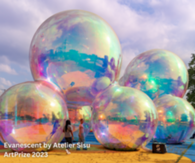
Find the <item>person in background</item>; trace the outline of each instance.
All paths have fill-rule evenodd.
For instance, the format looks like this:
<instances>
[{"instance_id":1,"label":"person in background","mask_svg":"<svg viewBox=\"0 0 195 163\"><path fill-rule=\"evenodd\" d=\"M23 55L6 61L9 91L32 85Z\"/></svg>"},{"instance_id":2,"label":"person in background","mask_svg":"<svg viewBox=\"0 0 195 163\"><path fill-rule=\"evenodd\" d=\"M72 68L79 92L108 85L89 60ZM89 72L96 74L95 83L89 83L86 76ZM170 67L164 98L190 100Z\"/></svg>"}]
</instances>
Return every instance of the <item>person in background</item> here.
<instances>
[{"instance_id":1,"label":"person in background","mask_svg":"<svg viewBox=\"0 0 195 163\"><path fill-rule=\"evenodd\" d=\"M79 135L79 143L83 145L84 145L84 140L85 142L84 137L84 125L83 127L84 120L82 119L80 119L79 132L78 137ZM80 149L77 145L77 150L81 150ZM87 150L87 148L83 148L83 150Z\"/></svg>"},{"instance_id":2,"label":"person in background","mask_svg":"<svg viewBox=\"0 0 195 163\"><path fill-rule=\"evenodd\" d=\"M72 144L72 142L74 138L72 129L71 122L70 120L66 120L66 123L64 131L65 133L65 139L67 144L68 142L68 148L66 149L66 153L69 154L70 154L70 151L68 150L69 148L69 144Z\"/></svg>"}]
</instances>

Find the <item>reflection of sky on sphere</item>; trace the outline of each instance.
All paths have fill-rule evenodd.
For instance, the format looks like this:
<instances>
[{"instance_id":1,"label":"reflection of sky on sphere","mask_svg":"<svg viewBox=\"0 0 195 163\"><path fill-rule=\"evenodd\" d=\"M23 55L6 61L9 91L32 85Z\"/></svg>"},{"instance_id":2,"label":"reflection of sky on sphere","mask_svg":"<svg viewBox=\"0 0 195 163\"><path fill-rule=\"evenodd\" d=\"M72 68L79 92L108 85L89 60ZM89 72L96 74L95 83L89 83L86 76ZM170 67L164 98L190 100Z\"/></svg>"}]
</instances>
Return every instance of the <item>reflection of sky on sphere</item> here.
<instances>
[{"instance_id":1,"label":"reflection of sky on sphere","mask_svg":"<svg viewBox=\"0 0 195 163\"><path fill-rule=\"evenodd\" d=\"M158 99L154 100L158 113L159 119L158 126L155 135L155 139L160 142L173 143L181 143L191 136L195 129L195 112L193 107L185 100L181 98L170 95L165 95Z\"/></svg>"},{"instance_id":2,"label":"reflection of sky on sphere","mask_svg":"<svg viewBox=\"0 0 195 163\"><path fill-rule=\"evenodd\" d=\"M67 107L62 95L57 91L55 87L48 83L39 81L40 82L27 82L16 85L10 88L1 96L0 101L0 131L5 143L5 141L11 144L24 144L28 143L32 144L39 143L51 143L58 142L60 137L62 133L62 129L64 125L65 121L68 117ZM40 149L29 149L27 148L22 151L37 151ZM17 151L22 149L13 149Z\"/></svg>"},{"instance_id":3,"label":"reflection of sky on sphere","mask_svg":"<svg viewBox=\"0 0 195 163\"><path fill-rule=\"evenodd\" d=\"M154 105L150 98L145 94L138 90L132 88L124 87L119 86L114 84L102 93L98 94L98 95L93 103L92 120L92 124L94 133L98 141L103 145L108 148L120 150L131 150L139 148L142 144L145 145L150 141L154 134L156 129L157 123L157 113Z\"/></svg>"},{"instance_id":4,"label":"reflection of sky on sphere","mask_svg":"<svg viewBox=\"0 0 195 163\"><path fill-rule=\"evenodd\" d=\"M121 66L121 49L119 41L115 33L109 25L101 18L89 12L77 10L71 10L56 14L46 20L39 28L36 32L31 43L30 52L30 61L31 69L34 79L37 80L44 79L56 84L65 92L69 90L69 94L66 94L68 102L69 101L68 96L72 93L71 88L80 88L84 87L90 91L96 80L104 77L108 77L111 83L112 82L117 79L119 75ZM70 86L73 81L74 85Z\"/></svg>"},{"instance_id":5,"label":"reflection of sky on sphere","mask_svg":"<svg viewBox=\"0 0 195 163\"><path fill-rule=\"evenodd\" d=\"M136 88L142 91L147 94L147 95L153 99L159 94L160 96L164 94L171 94L175 95L179 97L183 97L187 89L188 83L188 74L187 69L183 61L177 56L173 53L165 50L160 50L156 49L158 50L151 50L143 53L134 58L129 64L126 69L125 73L121 79L119 80L120 85L128 86Z\"/></svg>"}]
</instances>

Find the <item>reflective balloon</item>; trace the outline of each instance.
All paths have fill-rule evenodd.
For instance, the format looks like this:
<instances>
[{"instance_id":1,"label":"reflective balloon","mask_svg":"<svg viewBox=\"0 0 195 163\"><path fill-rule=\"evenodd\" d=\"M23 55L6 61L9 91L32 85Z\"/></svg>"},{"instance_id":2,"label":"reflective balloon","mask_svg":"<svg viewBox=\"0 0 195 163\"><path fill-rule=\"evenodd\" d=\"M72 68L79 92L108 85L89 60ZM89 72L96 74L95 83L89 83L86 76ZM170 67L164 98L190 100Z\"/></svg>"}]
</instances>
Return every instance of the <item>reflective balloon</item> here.
<instances>
[{"instance_id":1,"label":"reflective balloon","mask_svg":"<svg viewBox=\"0 0 195 163\"><path fill-rule=\"evenodd\" d=\"M123 150L134 150L146 145L152 138L155 133L158 121L157 114L155 107L152 100L148 96L142 92L133 88L125 87L120 86L116 84L114 84L103 92L98 95L93 103L92 118L92 125L93 131L97 140L105 147L110 149Z\"/></svg>"},{"instance_id":2,"label":"reflective balloon","mask_svg":"<svg viewBox=\"0 0 195 163\"><path fill-rule=\"evenodd\" d=\"M154 99L159 96L159 97L165 94L171 94L179 97L183 97L187 89L188 85L188 74L187 69L184 63L178 56L173 53L169 51L158 49L153 50L147 51L139 55L132 60L127 67L123 76L119 81L120 85L132 87L140 90L147 94L151 99Z\"/></svg>"},{"instance_id":3,"label":"reflective balloon","mask_svg":"<svg viewBox=\"0 0 195 163\"><path fill-rule=\"evenodd\" d=\"M170 95L165 95L160 98L154 100L158 113L159 119L158 126L154 137L157 141L167 143L183 143L186 139L190 137L195 130L195 112L193 106L185 100L181 98Z\"/></svg>"},{"instance_id":4,"label":"reflective balloon","mask_svg":"<svg viewBox=\"0 0 195 163\"><path fill-rule=\"evenodd\" d=\"M13 86L6 91L0 98L0 131L4 140L4 142L8 142L10 144L17 144L24 145L23 147L11 148L16 151L24 151L28 152L37 151L48 150L43 148L43 143L49 144L53 144L55 142L60 142L59 138L62 134L66 119L68 119L68 112L67 107L62 95L50 84L43 81L37 82L27 82L23 83ZM24 148L25 144L36 144L36 147L29 148L25 147Z\"/></svg>"},{"instance_id":5,"label":"reflective balloon","mask_svg":"<svg viewBox=\"0 0 195 163\"><path fill-rule=\"evenodd\" d=\"M118 38L113 30L103 19L92 13L79 10L70 10L55 14L42 23L36 32L32 40L30 48L30 64L32 75L35 80L46 80L57 85L66 95L66 99L68 103L79 103L80 106L91 105L91 104L95 97L94 92L99 91L98 85L99 87L98 81L105 86L109 85L117 79L119 75L121 66L121 47ZM85 95L92 98L86 101L83 101Z\"/></svg>"}]
</instances>

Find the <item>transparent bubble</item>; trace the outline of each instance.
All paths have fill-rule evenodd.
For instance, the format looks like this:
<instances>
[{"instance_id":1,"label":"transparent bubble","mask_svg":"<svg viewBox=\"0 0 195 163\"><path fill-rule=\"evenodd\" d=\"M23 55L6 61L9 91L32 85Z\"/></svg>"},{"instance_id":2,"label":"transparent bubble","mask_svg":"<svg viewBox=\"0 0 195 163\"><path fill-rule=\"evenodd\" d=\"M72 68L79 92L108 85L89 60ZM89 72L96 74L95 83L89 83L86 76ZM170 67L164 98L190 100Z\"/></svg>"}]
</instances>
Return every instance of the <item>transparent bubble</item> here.
<instances>
[{"instance_id":1,"label":"transparent bubble","mask_svg":"<svg viewBox=\"0 0 195 163\"><path fill-rule=\"evenodd\" d=\"M156 141L167 143L182 143L191 136L195 130L195 112L193 106L185 100L181 98L170 95L165 95L160 98L154 100L158 113L159 120L157 129L154 137Z\"/></svg>"},{"instance_id":2,"label":"transparent bubble","mask_svg":"<svg viewBox=\"0 0 195 163\"><path fill-rule=\"evenodd\" d=\"M145 93L152 99L154 99L159 96L159 97L165 94L171 94L179 97L183 97L187 89L188 85L188 74L187 69L184 63L178 56L173 53L169 51L157 49L148 51L142 53L134 58L129 64L127 67L123 76L119 81L119 84L123 86L127 86L135 88L140 90Z\"/></svg>"},{"instance_id":3,"label":"transparent bubble","mask_svg":"<svg viewBox=\"0 0 195 163\"><path fill-rule=\"evenodd\" d=\"M68 117L68 112L67 107L62 95L58 91L55 87L48 83L44 81L37 82L27 82L23 83L13 86L6 91L0 98L0 130L3 142L7 142L14 145L19 144L24 146L22 147L11 148L16 151L25 151L27 152L47 150L43 148L43 143L50 144L61 141L59 139L63 132L63 128ZM36 147L29 148L24 145L27 144L36 144Z\"/></svg>"},{"instance_id":4,"label":"transparent bubble","mask_svg":"<svg viewBox=\"0 0 195 163\"><path fill-rule=\"evenodd\" d=\"M98 95L93 103L92 120L92 126L95 136L100 143L105 147L110 149L123 150L134 150L146 145L152 138L155 133L158 121L157 117L157 113L154 105L152 100L148 96L142 92L133 88L125 87L120 86L116 84L114 84L103 92Z\"/></svg>"},{"instance_id":5,"label":"transparent bubble","mask_svg":"<svg viewBox=\"0 0 195 163\"><path fill-rule=\"evenodd\" d=\"M92 13L79 10L70 10L55 14L42 23L36 32L32 40L30 48L30 64L32 75L35 80L46 80L57 85L62 90L66 96L66 100L68 104L78 103L81 106L91 105L91 104L99 90L98 85L99 87L98 81L100 81L102 86L106 86L118 79L121 67L121 47L118 38L113 30L103 19ZM105 84L101 83L105 81Z\"/></svg>"}]
</instances>

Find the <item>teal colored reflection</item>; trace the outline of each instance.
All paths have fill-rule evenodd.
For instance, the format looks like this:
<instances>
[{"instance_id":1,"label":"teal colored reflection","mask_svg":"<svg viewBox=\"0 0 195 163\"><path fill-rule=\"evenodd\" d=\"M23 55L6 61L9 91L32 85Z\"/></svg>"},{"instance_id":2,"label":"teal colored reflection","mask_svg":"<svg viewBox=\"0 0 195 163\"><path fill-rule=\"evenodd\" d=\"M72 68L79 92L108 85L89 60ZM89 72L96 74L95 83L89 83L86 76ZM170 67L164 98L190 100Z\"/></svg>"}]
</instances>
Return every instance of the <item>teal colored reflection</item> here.
<instances>
[{"instance_id":1,"label":"teal colored reflection","mask_svg":"<svg viewBox=\"0 0 195 163\"><path fill-rule=\"evenodd\" d=\"M160 98L155 100L154 100L158 113L159 118L158 125L156 132L154 137L156 141L161 142L174 144L177 143L181 143L185 142L185 140L192 136L192 135L195 130L195 112L193 107L185 100L181 98L170 95L165 95Z\"/></svg>"},{"instance_id":2,"label":"teal colored reflection","mask_svg":"<svg viewBox=\"0 0 195 163\"><path fill-rule=\"evenodd\" d=\"M121 47L118 38L113 30L103 19L92 13L79 10L70 10L58 13L52 16L42 23L36 32L32 40L30 48L30 64L32 75L35 80L46 80L57 85L66 96L67 102L72 105L76 103L81 106L90 105L97 94L117 79L119 75L121 66ZM98 89L99 80L104 87Z\"/></svg>"},{"instance_id":3,"label":"teal colored reflection","mask_svg":"<svg viewBox=\"0 0 195 163\"><path fill-rule=\"evenodd\" d=\"M155 99L157 97L161 97L161 96L166 94L170 94L174 95L178 97L183 97L187 89L188 85L188 74L187 69L184 63L178 56L171 52L166 50L158 49L153 49L155 50L150 50L143 53L137 56L131 61L127 67L123 76L119 81L119 85L125 86L132 87L140 90L148 95L151 99Z\"/></svg>"}]
</instances>

